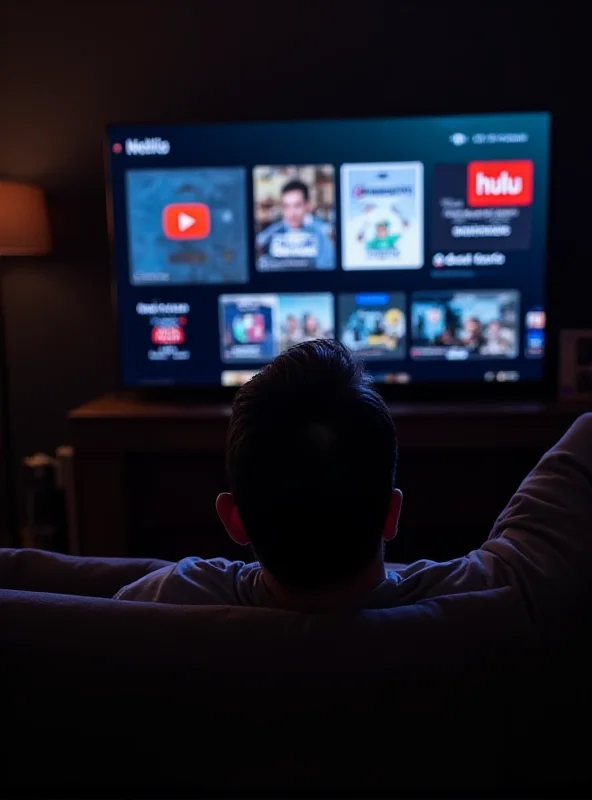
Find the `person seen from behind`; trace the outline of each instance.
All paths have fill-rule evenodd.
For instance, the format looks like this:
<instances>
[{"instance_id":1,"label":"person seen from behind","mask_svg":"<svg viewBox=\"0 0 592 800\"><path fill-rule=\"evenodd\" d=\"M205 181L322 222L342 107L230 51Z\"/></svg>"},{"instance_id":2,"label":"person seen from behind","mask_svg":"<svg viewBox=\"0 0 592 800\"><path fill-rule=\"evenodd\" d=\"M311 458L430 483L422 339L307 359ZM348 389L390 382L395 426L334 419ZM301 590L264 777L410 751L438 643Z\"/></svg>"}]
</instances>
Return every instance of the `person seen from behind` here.
<instances>
[{"instance_id":1,"label":"person seen from behind","mask_svg":"<svg viewBox=\"0 0 592 800\"><path fill-rule=\"evenodd\" d=\"M361 364L345 346L335 341L313 340L291 347L244 385L235 396L227 437L227 465L230 492L220 494L215 502L218 514L232 541L252 548L256 560L248 562L189 557L149 574L119 591L115 599L183 604L260 606L310 613L362 608L389 608L413 603L432 597L512 586L533 612L587 587L592 565L592 415L583 415L528 475L494 525L487 542L464 557L441 563L424 559L392 571L385 566L384 545L396 536L403 498L397 486L398 440L390 411ZM430 466L426 462L425 496L428 503ZM459 488L458 504L464 502Z\"/></svg>"}]
</instances>

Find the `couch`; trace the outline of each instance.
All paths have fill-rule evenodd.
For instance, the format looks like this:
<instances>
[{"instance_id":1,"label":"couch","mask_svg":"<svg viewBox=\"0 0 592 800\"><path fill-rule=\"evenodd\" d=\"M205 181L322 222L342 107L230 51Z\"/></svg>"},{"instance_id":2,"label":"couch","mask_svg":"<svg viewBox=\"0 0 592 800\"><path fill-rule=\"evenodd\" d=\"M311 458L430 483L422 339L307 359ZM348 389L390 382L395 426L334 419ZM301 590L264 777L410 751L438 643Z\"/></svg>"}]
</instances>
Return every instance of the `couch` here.
<instances>
[{"instance_id":1,"label":"couch","mask_svg":"<svg viewBox=\"0 0 592 800\"><path fill-rule=\"evenodd\" d=\"M170 606L109 600L121 586L167 563L162 561L71 557L31 550L0 550L0 679L4 697L0 713L0 792L127 793L204 796L379 795L518 793L580 790L587 785L587 735L580 733L590 704L585 662L576 660L567 624L554 637L545 638L519 596L511 588L438 598L391 610L312 616L266 609Z\"/></svg>"}]
</instances>

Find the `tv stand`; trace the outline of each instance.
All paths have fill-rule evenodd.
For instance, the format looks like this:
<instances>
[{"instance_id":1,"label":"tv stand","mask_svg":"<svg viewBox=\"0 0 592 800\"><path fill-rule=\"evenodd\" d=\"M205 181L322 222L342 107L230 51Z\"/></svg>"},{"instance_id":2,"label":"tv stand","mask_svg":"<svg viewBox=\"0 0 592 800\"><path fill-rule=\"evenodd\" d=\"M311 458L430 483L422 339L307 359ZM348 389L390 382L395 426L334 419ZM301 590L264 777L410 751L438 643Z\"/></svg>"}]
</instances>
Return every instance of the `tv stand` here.
<instances>
[{"instance_id":1,"label":"tv stand","mask_svg":"<svg viewBox=\"0 0 592 800\"><path fill-rule=\"evenodd\" d=\"M171 402L143 399L132 393L106 394L69 413L70 436L75 450L75 513L79 554L85 555L179 557L185 555L246 557L245 551L232 544L225 535L214 511L214 498L226 488L223 447L231 408L225 404L198 405L188 400ZM387 554L391 561L406 561L417 557L450 558L478 545L526 472L531 468L546 449L556 441L577 416L590 408L579 405L523 403L426 404L392 404L391 408L397 425L401 454L398 482L405 496L400 535Z\"/></svg>"}]
</instances>

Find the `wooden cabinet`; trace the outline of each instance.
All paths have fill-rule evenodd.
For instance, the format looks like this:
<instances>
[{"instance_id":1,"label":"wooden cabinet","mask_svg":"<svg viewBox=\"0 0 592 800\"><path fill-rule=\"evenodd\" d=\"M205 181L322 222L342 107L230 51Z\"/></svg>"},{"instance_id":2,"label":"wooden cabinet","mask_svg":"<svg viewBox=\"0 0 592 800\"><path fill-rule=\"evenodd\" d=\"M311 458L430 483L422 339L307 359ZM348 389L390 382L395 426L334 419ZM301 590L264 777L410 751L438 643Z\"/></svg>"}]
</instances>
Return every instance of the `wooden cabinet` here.
<instances>
[{"instance_id":1,"label":"wooden cabinet","mask_svg":"<svg viewBox=\"0 0 592 800\"><path fill-rule=\"evenodd\" d=\"M214 511L216 493L225 489L224 440L231 409L227 406L205 406L177 403L146 402L129 393L103 396L70 413L69 422L74 449L75 509L80 554L86 555L147 556L177 559L185 555L251 557L227 538ZM398 483L405 495L400 534L386 553L390 561L406 561L422 557L438 559L452 558L478 545L524 475L585 408L578 406L528 404L478 405L418 405L392 406L401 448Z\"/></svg>"}]
</instances>

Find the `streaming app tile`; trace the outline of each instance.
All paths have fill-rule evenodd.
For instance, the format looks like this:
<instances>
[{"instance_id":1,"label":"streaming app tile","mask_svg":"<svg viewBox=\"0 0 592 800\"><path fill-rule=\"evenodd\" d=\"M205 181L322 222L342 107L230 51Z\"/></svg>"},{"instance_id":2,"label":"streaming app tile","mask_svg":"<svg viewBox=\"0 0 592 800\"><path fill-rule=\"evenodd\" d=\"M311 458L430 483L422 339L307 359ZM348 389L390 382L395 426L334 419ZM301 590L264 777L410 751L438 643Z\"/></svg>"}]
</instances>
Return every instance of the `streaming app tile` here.
<instances>
[{"instance_id":1,"label":"streaming app tile","mask_svg":"<svg viewBox=\"0 0 592 800\"><path fill-rule=\"evenodd\" d=\"M137 302L135 310L137 316L144 321L146 334L145 338L146 356L149 361L161 363L187 361L191 358L191 352L189 344L190 316L191 308L189 303L181 302L149 301L151 302Z\"/></svg>"},{"instance_id":2,"label":"streaming app tile","mask_svg":"<svg viewBox=\"0 0 592 800\"><path fill-rule=\"evenodd\" d=\"M130 281L134 285L174 285L244 283L248 281L248 264L246 170L242 168L130 170L126 173L126 187Z\"/></svg>"},{"instance_id":3,"label":"streaming app tile","mask_svg":"<svg viewBox=\"0 0 592 800\"><path fill-rule=\"evenodd\" d=\"M534 168L532 160L510 161L475 161L468 164L440 164L435 166L433 187L431 244L434 251L476 251L480 250L507 251L528 249L531 241L532 206L534 186Z\"/></svg>"}]
</instances>

